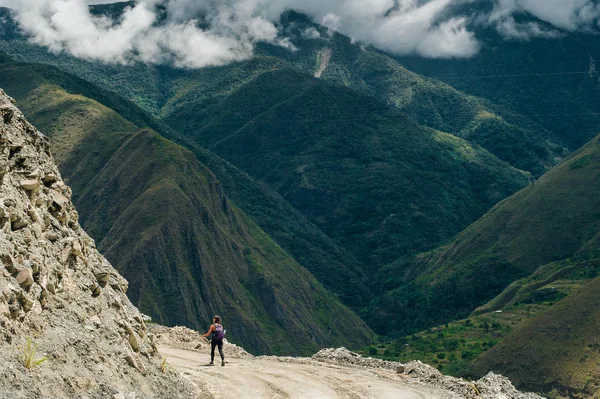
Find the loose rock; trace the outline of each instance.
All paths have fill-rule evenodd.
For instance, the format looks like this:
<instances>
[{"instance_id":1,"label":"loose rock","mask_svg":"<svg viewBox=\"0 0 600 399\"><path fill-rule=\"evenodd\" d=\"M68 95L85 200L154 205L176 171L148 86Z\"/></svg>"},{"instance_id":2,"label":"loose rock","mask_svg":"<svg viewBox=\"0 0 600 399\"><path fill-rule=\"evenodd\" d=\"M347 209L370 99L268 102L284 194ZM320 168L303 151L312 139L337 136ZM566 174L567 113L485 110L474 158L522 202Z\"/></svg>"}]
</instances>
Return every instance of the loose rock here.
<instances>
[{"instance_id":1,"label":"loose rock","mask_svg":"<svg viewBox=\"0 0 600 399\"><path fill-rule=\"evenodd\" d=\"M22 188L29 191L33 191L39 188L40 184L38 180L36 179L34 180L22 180L20 184Z\"/></svg>"},{"instance_id":2,"label":"loose rock","mask_svg":"<svg viewBox=\"0 0 600 399\"><path fill-rule=\"evenodd\" d=\"M27 289L32 286L33 282L33 277L31 269L27 268L22 270L18 273L18 274L16 278L17 282L22 288Z\"/></svg>"}]
</instances>

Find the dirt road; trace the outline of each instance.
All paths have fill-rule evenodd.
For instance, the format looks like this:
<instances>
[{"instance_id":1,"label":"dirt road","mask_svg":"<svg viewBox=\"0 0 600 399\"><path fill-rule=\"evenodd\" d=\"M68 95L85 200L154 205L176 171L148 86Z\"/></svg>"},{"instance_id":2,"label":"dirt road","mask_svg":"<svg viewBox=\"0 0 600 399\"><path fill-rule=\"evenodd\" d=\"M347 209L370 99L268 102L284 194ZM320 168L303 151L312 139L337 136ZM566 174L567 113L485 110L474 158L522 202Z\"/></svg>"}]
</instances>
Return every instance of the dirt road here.
<instances>
[{"instance_id":1,"label":"dirt road","mask_svg":"<svg viewBox=\"0 0 600 399\"><path fill-rule=\"evenodd\" d=\"M207 354L166 346L160 346L161 355L166 356L169 364L192 380L204 390L210 392L204 397L225 398L350 398L364 399L369 398L384 399L388 398L399 399L449 399L458 397L442 391L415 383L410 378L388 371L376 371L329 364L306 360L294 360L281 361L273 358L229 359L226 366L206 366L210 358Z\"/></svg>"}]
</instances>

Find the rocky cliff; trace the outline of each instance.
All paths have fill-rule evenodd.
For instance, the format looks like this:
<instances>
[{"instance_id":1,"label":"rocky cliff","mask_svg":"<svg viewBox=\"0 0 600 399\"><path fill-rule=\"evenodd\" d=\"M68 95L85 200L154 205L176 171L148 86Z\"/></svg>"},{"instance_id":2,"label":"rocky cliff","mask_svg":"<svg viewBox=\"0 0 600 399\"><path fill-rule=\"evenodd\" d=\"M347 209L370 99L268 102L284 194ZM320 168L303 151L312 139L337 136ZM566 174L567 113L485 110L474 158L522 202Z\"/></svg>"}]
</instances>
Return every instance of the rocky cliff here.
<instances>
[{"instance_id":1,"label":"rocky cliff","mask_svg":"<svg viewBox=\"0 0 600 399\"><path fill-rule=\"evenodd\" d=\"M6 94L0 90L0 368L0 398L76 397L103 398L135 393L138 397L172 397L175 391L178 397L194 397L194 389L174 374L162 372L152 334L148 333L142 314L126 298L128 284L96 249L94 241L83 231L78 222L78 214L70 200L71 190L63 181L50 153L48 139L28 123Z\"/></svg>"}]
</instances>

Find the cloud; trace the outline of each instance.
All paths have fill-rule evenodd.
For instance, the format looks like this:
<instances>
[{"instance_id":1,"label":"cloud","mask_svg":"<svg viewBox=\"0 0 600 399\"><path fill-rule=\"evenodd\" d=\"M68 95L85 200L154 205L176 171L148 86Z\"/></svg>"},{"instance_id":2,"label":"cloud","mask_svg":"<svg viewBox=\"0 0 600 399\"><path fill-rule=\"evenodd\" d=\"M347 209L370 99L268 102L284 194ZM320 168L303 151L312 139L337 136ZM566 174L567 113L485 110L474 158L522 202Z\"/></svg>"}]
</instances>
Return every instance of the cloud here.
<instances>
[{"instance_id":1,"label":"cloud","mask_svg":"<svg viewBox=\"0 0 600 399\"><path fill-rule=\"evenodd\" d=\"M106 62L128 63L134 61L157 63L172 63L177 66L195 68L214 65L220 65L234 61L246 59L252 55L254 44L259 41L278 43L276 26L259 16L246 16L242 24L234 20L242 15L233 15L236 10L224 9L212 18L211 29L200 29L195 19L170 22L160 25L156 24L158 16L151 0L140 1L134 7L128 7L117 22L101 17L92 16L84 0L19 0L18 20L22 28L30 35L33 42L47 47L51 50L57 52L65 51L77 57Z\"/></svg>"},{"instance_id":2,"label":"cloud","mask_svg":"<svg viewBox=\"0 0 600 399\"><path fill-rule=\"evenodd\" d=\"M105 3L111 1L65 0L0 0L6 5L16 8L19 24L30 36L32 41L56 52L64 51L85 59L123 63L138 61L157 63L172 63L178 66L194 68L222 64L251 57L257 42L268 42L294 50L293 44L278 31L277 22L282 13L290 9L304 12L318 21L357 40L398 54L415 53L431 57L471 56L477 49L477 41L467 29L463 18L437 23L436 18L452 0L432 0L424 3L416 0L139 0L123 14L118 22L91 15L87 7L89 3ZM166 20L157 25L159 17L155 7L158 3L166 7Z\"/></svg>"},{"instance_id":3,"label":"cloud","mask_svg":"<svg viewBox=\"0 0 600 399\"><path fill-rule=\"evenodd\" d=\"M427 57L470 57L478 52L480 45L475 34L469 28L471 21L476 20L491 24L507 37L525 39L534 36L553 37L564 31L597 29L600 18L600 7L595 0L137 0L133 6L128 8L118 21L92 16L87 7L89 3L107 3L115 0L0 0L0 4L11 6L18 11L18 21L34 42L47 47L56 52L64 51L85 59L124 63L139 61L153 63L171 63L180 67L196 68L227 63L250 58L257 43L266 42L294 50L294 44L278 29L277 22L283 12L292 9L306 14L332 31L338 31L363 44L370 44L395 54L415 54ZM473 10L473 15L452 16L452 6L479 2L493 2L493 10L484 15ZM542 21L517 22L516 14L529 13ZM304 37L319 38L318 31L304 32ZM157 5L163 6L166 12L159 14L156 10Z\"/></svg>"},{"instance_id":4,"label":"cloud","mask_svg":"<svg viewBox=\"0 0 600 399\"><path fill-rule=\"evenodd\" d=\"M497 26L499 31L509 37L523 39L527 39L531 37L558 37L562 32L587 31L597 30L600 22L600 5L594 0L496 0L494 8L488 19ZM544 26L537 22L517 22L514 15L525 13L532 15L550 26Z\"/></svg>"}]
</instances>

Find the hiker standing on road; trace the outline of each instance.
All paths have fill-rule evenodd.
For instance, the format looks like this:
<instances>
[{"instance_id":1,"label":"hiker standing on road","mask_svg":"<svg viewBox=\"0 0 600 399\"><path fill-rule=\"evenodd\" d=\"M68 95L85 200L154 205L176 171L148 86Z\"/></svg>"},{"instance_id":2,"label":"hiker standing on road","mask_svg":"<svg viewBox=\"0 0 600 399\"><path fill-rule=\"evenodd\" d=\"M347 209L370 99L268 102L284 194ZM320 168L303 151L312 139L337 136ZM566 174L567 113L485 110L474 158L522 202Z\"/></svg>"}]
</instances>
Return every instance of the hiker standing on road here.
<instances>
[{"instance_id":1,"label":"hiker standing on road","mask_svg":"<svg viewBox=\"0 0 600 399\"><path fill-rule=\"evenodd\" d=\"M223 352L223 339L225 335L225 331L223 326L221 324L221 317L216 315L215 315L213 319L213 323L210 327L208 332L201 336L207 338L211 335L211 360L210 365L214 365L215 347L218 347L219 353L221 357L222 361L222 366L225 366L225 360Z\"/></svg>"}]
</instances>

